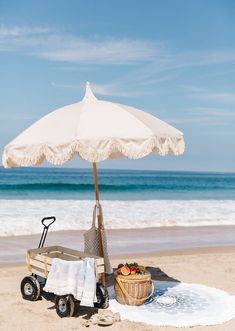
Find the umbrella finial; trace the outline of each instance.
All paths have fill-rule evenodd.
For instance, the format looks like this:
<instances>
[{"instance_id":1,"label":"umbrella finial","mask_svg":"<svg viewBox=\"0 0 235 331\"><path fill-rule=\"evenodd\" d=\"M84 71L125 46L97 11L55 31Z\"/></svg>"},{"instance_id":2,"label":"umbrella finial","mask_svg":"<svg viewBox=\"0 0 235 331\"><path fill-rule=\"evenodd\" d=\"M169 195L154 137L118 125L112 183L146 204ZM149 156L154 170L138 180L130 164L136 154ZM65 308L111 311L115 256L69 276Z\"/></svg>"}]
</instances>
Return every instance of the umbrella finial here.
<instances>
[{"instance_id":1,"label":"umbrella finial","mask_svg":"<svg viewBox=\"0 0 235 331\"><path fill-rule=\"evenodd\" d=\"M85 94L83 100L86 101L95 101L97 100L93 93L91 89L90 82L87 81L86 83L86 87Z\"/></svg>"}]
</instances>

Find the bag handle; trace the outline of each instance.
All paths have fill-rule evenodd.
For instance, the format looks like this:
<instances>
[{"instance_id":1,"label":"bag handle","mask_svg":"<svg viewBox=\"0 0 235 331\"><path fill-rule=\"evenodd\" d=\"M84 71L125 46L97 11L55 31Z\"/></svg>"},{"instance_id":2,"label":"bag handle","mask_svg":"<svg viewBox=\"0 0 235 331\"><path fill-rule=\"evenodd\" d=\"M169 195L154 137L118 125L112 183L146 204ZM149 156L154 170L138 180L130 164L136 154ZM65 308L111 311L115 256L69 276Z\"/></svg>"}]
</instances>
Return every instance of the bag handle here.
<instances>
[{"instance_id":1,"label":"bag handle","mask_svg":"<svg viewBox=\"0 0 235 331\"><path fill-rule=\"evenodd\" d=\"M97 202L97 204L95 204L93 211L93 215L92 228L97 228L95 229L99 228L96 226L96 217L98 213L99 213L101 220L101 229L104 230L103 220L103 216L101 204Z\"/></svg>"},{"instance_id":2,"label":"bag handle","mask_svg":"<svg viewBox=\"0 0 235 331\"><path fill-rule=\"evenodd\" d=\"M102 230L104 230L103 217L103 213L102 208L100 202L98 206L98 211L100 215L101 220L101 224Z\"/></svg>"},{"instance_id":3,"label":"bag handle","mask_svg":"<svg viewBox=\"0 0 235 331\"><path fill-rule=\"evenodd\" d=\"M151 297L153 295L154 291L154 285L152 279L151 282L151 290L150 294L146 297L139 299L133 297L127 292L122 283L118 278L117 276L116 279L116 280L122 291L126 297L132 300L137 301L145 301Z\"/></svg>"},{"instance_id":4,"label":"bag handle","mask_svg":"<svg viewBox=\"0 0 235 331\"><path fill-rule=\"evenodd\" d=\"M95 204L93 211L93 215L92 228L96 228L96 213L97 207Z\"/></svg>"}]
</instances>

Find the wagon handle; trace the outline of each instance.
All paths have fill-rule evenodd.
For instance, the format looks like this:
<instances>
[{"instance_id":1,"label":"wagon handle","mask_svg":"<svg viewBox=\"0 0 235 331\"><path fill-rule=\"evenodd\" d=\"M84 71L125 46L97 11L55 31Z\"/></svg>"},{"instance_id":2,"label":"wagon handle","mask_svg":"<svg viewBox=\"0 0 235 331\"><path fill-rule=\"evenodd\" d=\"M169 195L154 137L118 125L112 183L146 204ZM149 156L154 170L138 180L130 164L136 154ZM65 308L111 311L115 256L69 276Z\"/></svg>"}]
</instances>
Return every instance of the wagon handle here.
<instances>
[{"instance_id":1,"label":"wagon handle","mask_svg":"<svg viewBox=\"0 0 235 331\"><path fill-rule=\"evenodd\" d=\"M51 225L55 222L56 218L53 216L49 217L44 217L41 222L44 227L48 229L50 226ZM46 225L44 222L48 220L53 220L51 222Z\"/></svg>"},{"instance_id":2,"label":"wagon handle","mask_svg":"<svg viewBox=\"0 0 235 331\"><path fill-rule=\"evenodd\" d=\"M51 224L52 225L55 221L57 219L53 216L49 217L44 217L41 222L44 227L41 238L39 244L38 248L42 248L44 245L48 230ZM48 220L53 220L47 224L45 224L45 221L50 221Z\"/></svg>"}]
</instances>

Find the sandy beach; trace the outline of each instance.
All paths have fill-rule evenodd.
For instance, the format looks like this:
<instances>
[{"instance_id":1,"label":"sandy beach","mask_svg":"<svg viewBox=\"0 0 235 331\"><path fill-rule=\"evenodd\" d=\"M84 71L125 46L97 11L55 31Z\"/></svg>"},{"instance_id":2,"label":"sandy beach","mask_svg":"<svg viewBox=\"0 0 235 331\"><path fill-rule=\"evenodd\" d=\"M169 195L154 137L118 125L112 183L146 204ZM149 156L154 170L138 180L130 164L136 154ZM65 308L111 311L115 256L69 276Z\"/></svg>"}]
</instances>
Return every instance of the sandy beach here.
<instances>
[{"instance_id":1,"label":"sandy beach","mask_svg":"<svg viewBox=\"0 0 235 331\"><path fill-rule=\"evenodd\" d=\"M215 240L221 233L221 238L225 239L223 231L230 233L235 230L215 227L208 231L195 228L168 230L170 229L157 229L160 237L162 231L168 234L168 240L172 240L174 249L170 243L168 249L157 242L155 237L155 245L150 243L147 251L140 250L144 243L139 236L140 245L129 251L118 251L118 244L122 236L124 245L128 249L124 244L132 239L121 230L109 234L109 238L113 240L111 259L112 266L116 267L118 263L133 260L149 267L153 280L176 280L181 282L198 283L224 290L230 294L235 295L235 245L219 242ZM94 311L90 309L81 309L77 311L75 317L60 319L55 311L53 302L44 299L36 302L27 302L22 299L19 289L20 282L28 273L26 266L23 262L25 247L36 246L39 235L21 237L1 238L0 291L2 300L0 302L0 330L32 331L36 330L49 331L67 331L87 329L82 325L84 321L91 316ZM129 330L133 329L147 331L153 330L172 331L178 329L171 327L158 327L124 320L106 328L110 330ZM79 236L71 239L72 233L67 237L67 233L50 233L47 244L52 244L66 238L64 245L74 246ZM222 325L194 327L195 331L235 331L235 319ZM198 247L194 244L189 248L183 248L186 244L186 239L192 231L207 233L203 238L199 236ZM174 247L177 237L182 239L181 248ZM153 230L142 230L142 237L148 238L148 232ZM98 330L103 328L96 326L90 326L89 330ZM209 239L213 233L215 241L213 246ZM112 284L111 277L108 281L108 285ZM1 257L9 255L7 260ZM183 328L187 331L192 328Z\"/></svg>"}]
</instances>

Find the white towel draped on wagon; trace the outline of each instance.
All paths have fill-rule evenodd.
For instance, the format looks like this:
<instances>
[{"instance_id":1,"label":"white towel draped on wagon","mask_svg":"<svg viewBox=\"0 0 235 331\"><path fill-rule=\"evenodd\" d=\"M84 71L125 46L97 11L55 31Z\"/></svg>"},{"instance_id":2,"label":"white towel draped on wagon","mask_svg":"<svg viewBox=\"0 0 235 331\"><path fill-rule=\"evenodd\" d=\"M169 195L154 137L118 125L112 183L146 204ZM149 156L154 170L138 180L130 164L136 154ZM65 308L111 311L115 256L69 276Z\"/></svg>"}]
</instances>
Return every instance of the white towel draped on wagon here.
<instances>
[{"instance_id":1,"label":"white towel draped on wagon","mask_svg":"<svg viewBox=\"0 0 235 331\"><path fill-rule=\"evenodd\" d=\"M89 306L93 307L96 300L96 282L95 267L95 263L94 259L90 258L84 258L83 260L75 261L67 261L57 258L53 258L52 264L44 289L44 291L53 293L57 295L63 295L72 294L76 300L81 301L81 305L85 306Z\"/></svg>"}]
</instances>

